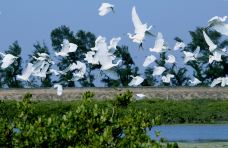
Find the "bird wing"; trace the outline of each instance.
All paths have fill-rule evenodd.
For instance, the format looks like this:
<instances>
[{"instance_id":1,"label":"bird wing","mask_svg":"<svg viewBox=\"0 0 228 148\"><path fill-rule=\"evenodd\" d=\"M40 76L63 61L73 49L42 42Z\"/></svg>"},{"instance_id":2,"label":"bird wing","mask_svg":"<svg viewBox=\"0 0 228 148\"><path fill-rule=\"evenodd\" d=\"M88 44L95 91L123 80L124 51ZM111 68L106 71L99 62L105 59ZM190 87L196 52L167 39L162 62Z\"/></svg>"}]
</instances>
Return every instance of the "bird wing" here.
<instances>
[{"instance_id":1,"label":"bird wing","mask_svg":"<svg viewBox=\"0 0 228 148\"><path fill-rule=\"evenodd\" d=\"M199 54L200 50L200 47L198 45L196 49L193 53L195 58L197 58Z\"/></svg>"},{"instance_id":2,"label":"bird wing","mask_svg":"<svg viewBox=\"0 0 228 148\"><path fill-rule=\"evenodd\" d=\"M206 31L203 31L203 35L206 42L209 47L209 49L212 47L216 47L216 46L213 42L205 32ZM212 52L211 49L210 51Z\"/></svg>"},{"instance_id":3,"label":"bird wing","mask_svg":"<svg viewBox=\"0 0 228 148\"><path fill-rule=\"evenodd\" d=\"M135 28L135 33L137 33L135 34L140 33L141 28L143 24L142 23L136 11L135 5L132 9L132 21Z\"/></svg>"}]
</instances>

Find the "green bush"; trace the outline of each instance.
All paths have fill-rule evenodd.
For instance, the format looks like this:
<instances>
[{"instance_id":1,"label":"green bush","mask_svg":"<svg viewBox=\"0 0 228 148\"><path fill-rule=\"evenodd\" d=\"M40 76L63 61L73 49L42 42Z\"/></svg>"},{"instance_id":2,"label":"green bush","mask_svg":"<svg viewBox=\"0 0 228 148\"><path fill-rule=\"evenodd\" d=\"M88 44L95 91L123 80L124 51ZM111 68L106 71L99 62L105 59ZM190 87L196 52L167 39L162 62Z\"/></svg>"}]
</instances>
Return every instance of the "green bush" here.
<instances>
[{"instance_id":1,"label":"green bush","mask_svg":"<svg viewBox=\"0 0 228 148\"><path fill-rule=\"evenodd\" d=\"M30 101L31 94L26 94L22 101L17 103L17 112L12 119L0 117L0 147L165 147L176 147L175 145L161 142L162 141L151 140L146 131L154 126L159 123L159 118L150 118L150 115L146 112L132 108L127 109L124 115L119 111L118 106L114 106L110 103L102 108L93 100L91 99L94 95L90 91L83 94L83 101L79 101L77 106L72 107L70 110L62 114L39 115L35 113L35 103ZM129 92L128 92L122 96L129 96ZM128 108L128 107L124 102L124 106ZM129 97L124 97L128 99Z\"/></svg>"}]
</instances>

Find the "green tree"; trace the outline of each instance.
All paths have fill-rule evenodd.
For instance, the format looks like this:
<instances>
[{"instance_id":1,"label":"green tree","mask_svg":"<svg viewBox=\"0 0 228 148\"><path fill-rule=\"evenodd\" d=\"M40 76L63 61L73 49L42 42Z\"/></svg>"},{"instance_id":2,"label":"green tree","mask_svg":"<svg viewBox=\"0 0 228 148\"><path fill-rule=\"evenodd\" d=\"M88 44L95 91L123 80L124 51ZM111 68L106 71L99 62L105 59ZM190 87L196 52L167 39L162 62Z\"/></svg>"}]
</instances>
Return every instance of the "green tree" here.
<instances>
[{"instance_id":1,"label":"green tree","mask_svg":"<svg viewBox=\"0 0 228 148\"><path fill-rule=\"evenodd\" d=\"M3 76L3 81L4 85L5 85L10 88L18 88L22 87L21 82L16 79L16 75L18 75L22 73L22 68L21 64L22 64L21 52L22 49L21 48L17 41L16 41L11 45L9 46L9 50L6 51L6 54L11 54L17 57L19 57L14 61L15 62L8 67L9 68L4 69Z\"/></svg>"},{"instance_id":2,"label":"green tree","mask_svg":"<svg viewBox=\"0 0 228 148\"><path fill-rule=\"evenodd\" d=\"M90 50L90 48L94 47L95 42L96 38L95 35L90 32L85 32L87 31L79 30L74 36L74 32L69 29L71 28L64 26L60 26L52 31L51 34L52 45L54 50L56 51L60 51L61 49L61 45L64 39L68 39L70 43L74 43L78 45L78 47L77 51L73 53L69 53L69 56L60 58L60 62L56 65L58 66L60 70L64 70L67 67L74 62L78 61L85 62L84 60L85 54L86 53ZM92 74L92 70L96 69L96 66L91 66L93 65L86 64L87 66L87 71L84 79L79 80L79 83L83 86L88 86L93 87L94 75ZM75 86L74 82L70 81L73 77L72 73L70 72L69 72L65 75L61 75L59 81L64 83L63 84L69 87L73 87Z\"/></svg>"},{"instance_id":3,"label":"green tree","mask_svg":"<svg viewBox=\"0 0 228 148\"><path fill-rule=\"evenodd\" d=\"M117 66L114 70L117 74L119 78L120 79L114 80L106 76L102 80L105 84L106 85L110 87L113 86L115 87L120 86L128 86L128 84L131 80L133 78L129 77L132 75L134 76L138 75L138 68L135 64L128 50L128 47L126 46L120 46L122 47L117 46L117 50L114 53L114 55L118 58L122 60L121 64Z\"/></svg>"},{"instance_id":4,"label":"green tree","mask_svg":"<svg viewBox=\"0 0 228 148\"><path fill-rule=\"evenodd\" d=\"M222 56L222 61L220 62L214 62L210 64L208 63L209 59L209 55L211 55L209 48L205 41L203 34L203 29L216 45L218 45L218 47L222 49L223 48L227 46L228 46L228 40L223 40L221 34L215 31L206 29L202 27L197 27L195 31L190 31L190 35L192 39L192 41L188 44L186 49L184 50L192 52L198 47L196 46L200 46L200 54L199 58L195 61L190 61L186 64L190 66L194 69L194 76L204 83L203 84L203 85L207 85L216 78L226 76L228 73L228 58L224 56Z\"/></svg>"},{"instance_id":5,"label":"green tree","mask_svg":"<svg viewBox=\"0 0 228 148\"><path fill-rule=\"evenodd\" d=\"M33 55L29 55L30 61L32 63L34 63L36 60L31 56L39 57L38 54L39 53L45 53L49 55L50 55L49 49L48 48L45 43L42 44L38 42L33 45L35 49L32 54ZM45 79L41 79L37 80L39 78L34 78L31 82L35 84L33 85L38 85L40 83L40 86L43 87L51 87L52 85L51 74L47 74ZM48 70L48 72L52 64L50 62L50 66ZM37 82L38 81L39 81L41 82Z\"/></svg>"}]
</instances>

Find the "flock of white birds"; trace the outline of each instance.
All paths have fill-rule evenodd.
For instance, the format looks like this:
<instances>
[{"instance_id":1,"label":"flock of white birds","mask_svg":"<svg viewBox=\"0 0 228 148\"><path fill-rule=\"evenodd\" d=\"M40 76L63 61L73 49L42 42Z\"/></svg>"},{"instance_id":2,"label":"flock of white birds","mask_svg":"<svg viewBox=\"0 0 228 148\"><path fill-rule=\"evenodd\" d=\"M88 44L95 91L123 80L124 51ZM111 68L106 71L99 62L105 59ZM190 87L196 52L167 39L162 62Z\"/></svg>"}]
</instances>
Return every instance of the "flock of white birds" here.
<instances>
[{"instance_id":1,"label":"flock of white birds","mask_svg":"<svg viewBox=\"0 0 228 148\"><path fill-rule=\"evenodd\" d=\"M69 81L77 81L83 78L86 72L86 64L82 62L78 61L68 66L65 70L61 71L49 68L51 64L56 64L47 53L38 53L38 57L33 56L35 63L28 63L21 75L17 75L17 79L23 81L29 82L31 76L42 78L45 78L47 73L48 74L52 73L57 76L64 75L68 72L73 72L73 79ZM116 49L116 47L121 39L120 37L111 39L109 45L106 42L105 37L99 36L95 42L95 47L91 48L91 51L87 52L85 56L84 60L90 64L95 65L101 65L100 70L104 72L110 73L113 68L121 63L121 60L118 60L114 54L113 54ZM152 54L146 57L144 62L142 66L147 67L157 59L152 53L159 53L165 52L168 48L163 37L163 33L159 32L155 35L149 31L153 28L152 27L142 23L137 13L135 5L132 9L132 20L134 27L134 33L128 33L128 37L135 43L139 44L139 48L143 48L143 43L145 39L146 35L156 37L155 40L154 47L148 49ZM222 61L222 56L228 56L226 48L221 49L215 44L213 42L203 30L203 35L206 42L209 48L210 54L208 63L210 64L215 61ZM227 16L223 17L216 16L208 21L208 28L215 30L223 35L228 36L228 24L225 23ZM65 57L69 56L69 53L76 52L78 47L75 43L71 43L66 39L64 39L62 45L61 43L62 48L60 52L56 52L55 55L58 56ZM170 83L171 79L175 76L171 74L161 75L166 71L166 67L155 66L152 75L155 76L162 76L161 80L165 83ZM2 58L1 63L1 69L5 69L11 65L19 57L16 57L11 54L5 54L0 52ZM200 51L200 47L196 47L198 48L192 53L192 52L183 51L184 55L184 63L191 61L197 60ZM98 10L100 16L104 16L111 12L115 13L114 12L114 5L107 3L102 3ZM228 77L219 77L211 82L211 88L221 83L222 88L228 84ZM131 82L127 85L132 86L139 86L144 80L144 78L140 76L131 76L132 78ZM182 50L185 48L185 43L181 42L176 42L173 51ZM170 54L165 61L166 63L173 64L176 62L175 56ZM57 90L57 95L60 96L62 95L63 88L61 84L54 84L54 86ZM196 78L192 78L194 79L189 81L193 86L197 85L202 82ZM139 99L146 97L144 94L136 94L136 97Z\"/></svg>"}]
</instances>

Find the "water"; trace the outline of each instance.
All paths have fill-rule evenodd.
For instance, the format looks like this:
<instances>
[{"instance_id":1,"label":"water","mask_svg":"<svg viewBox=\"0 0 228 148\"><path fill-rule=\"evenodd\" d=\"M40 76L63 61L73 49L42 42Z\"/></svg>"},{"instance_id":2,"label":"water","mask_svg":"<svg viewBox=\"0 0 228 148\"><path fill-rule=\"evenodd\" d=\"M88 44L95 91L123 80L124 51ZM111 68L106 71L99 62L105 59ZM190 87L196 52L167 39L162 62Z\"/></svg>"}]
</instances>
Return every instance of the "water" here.
<instances>
[{"instance_id":1,"label":"water","mask_svg":"<svg viewBox=\"0 0 228 148\"><path fill-rule=\"evenodd\" d=\"M228 143L228 124L212 124L210 125L165 125L153 127L149 134L152 139L160 139L160 137L164 138L169 141L182 142L187 142L200 141L198 142L207 141L227 141ZM161 131L160 136L156 138L155 133L155 131Z\"/></svg>"}]
</instances>

